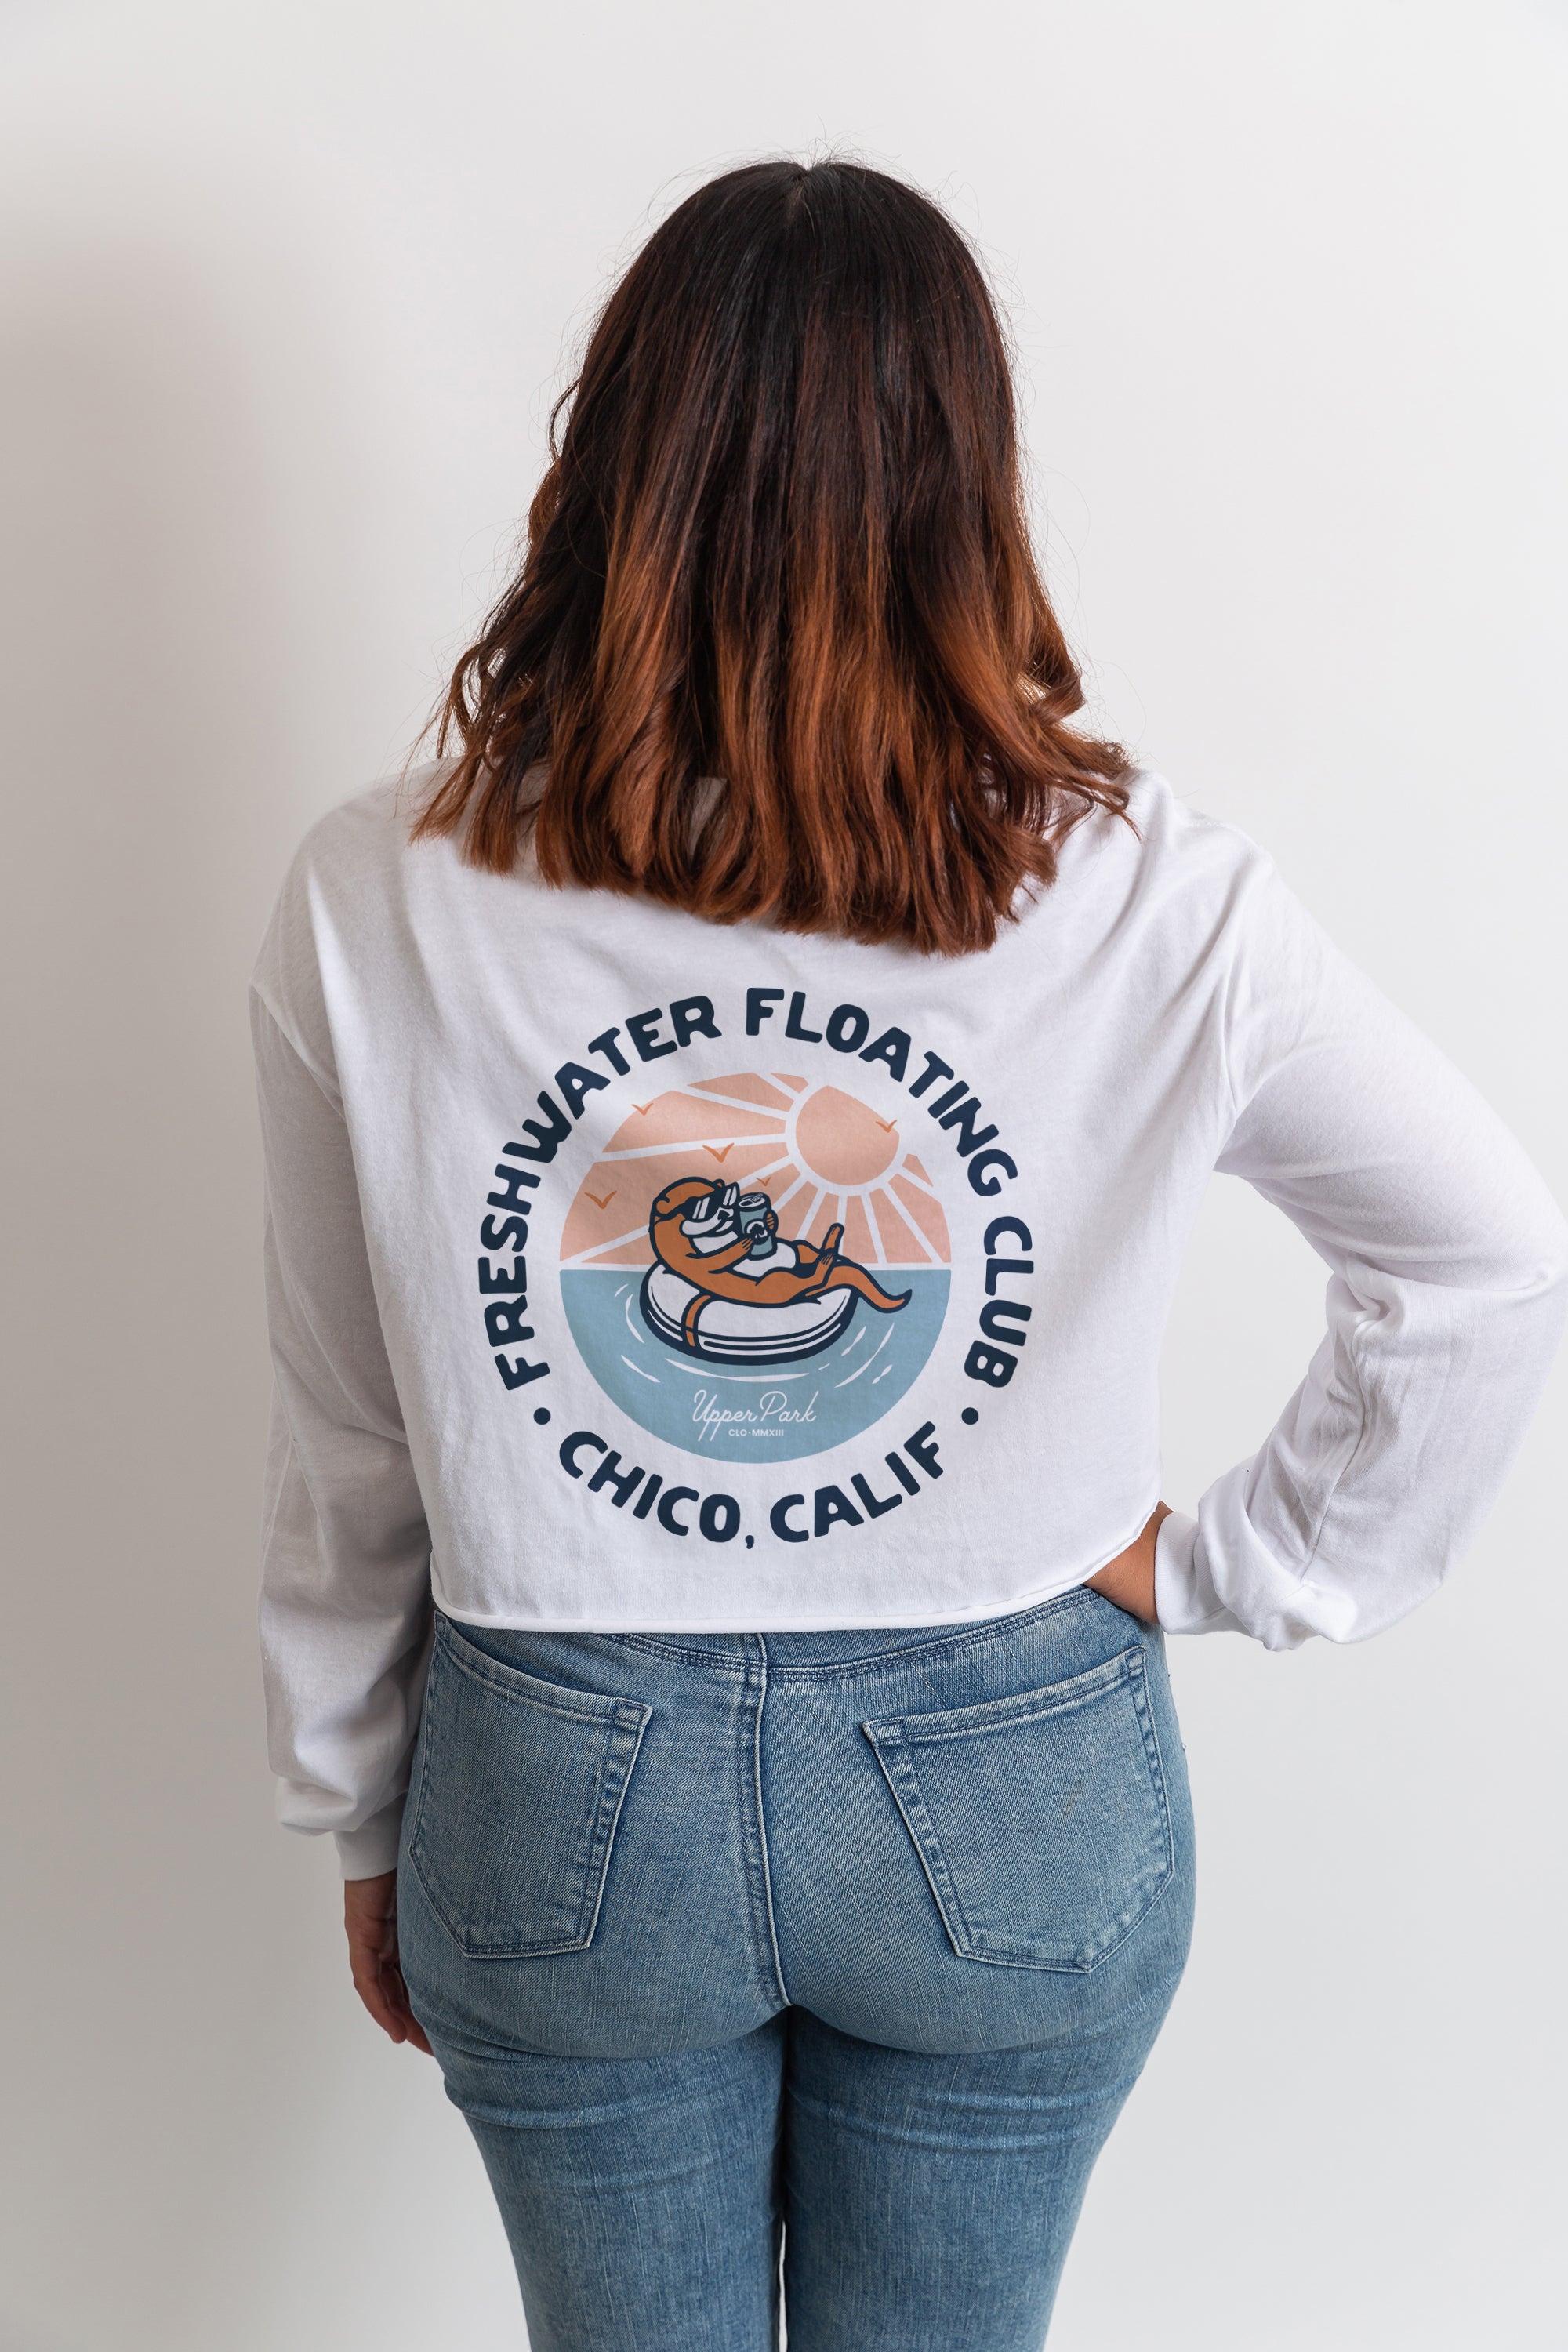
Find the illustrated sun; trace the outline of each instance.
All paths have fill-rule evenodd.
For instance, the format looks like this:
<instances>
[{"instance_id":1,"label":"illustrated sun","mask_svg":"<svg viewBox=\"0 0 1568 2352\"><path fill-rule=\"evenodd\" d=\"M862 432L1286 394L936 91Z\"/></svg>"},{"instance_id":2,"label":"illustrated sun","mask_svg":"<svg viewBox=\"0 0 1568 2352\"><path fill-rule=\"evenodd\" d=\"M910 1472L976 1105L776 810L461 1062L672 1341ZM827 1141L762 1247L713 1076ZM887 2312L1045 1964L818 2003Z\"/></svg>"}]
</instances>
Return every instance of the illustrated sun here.
<instances>
[{"instance_id":1,"label":"illustrated sun","mask_svg":"<svg viewBox=\"0 0 1568 2352\"><path fill-rule=\"evenodd\" d=\"M777 1072L702 1080L634 1108L587 1173L568 1215L561 1252L563 1265L645 1265L652 1261L647 1224L653 1198L679 1174L700 1174L769 1192L784 1235L820 1242L833 1223L844 1225L844 1253L867 1266L945 1267L951 1256L946 1220L921 1162L907 1150L897 1123L838 1087Z\"/></svg>"}]
</instances>

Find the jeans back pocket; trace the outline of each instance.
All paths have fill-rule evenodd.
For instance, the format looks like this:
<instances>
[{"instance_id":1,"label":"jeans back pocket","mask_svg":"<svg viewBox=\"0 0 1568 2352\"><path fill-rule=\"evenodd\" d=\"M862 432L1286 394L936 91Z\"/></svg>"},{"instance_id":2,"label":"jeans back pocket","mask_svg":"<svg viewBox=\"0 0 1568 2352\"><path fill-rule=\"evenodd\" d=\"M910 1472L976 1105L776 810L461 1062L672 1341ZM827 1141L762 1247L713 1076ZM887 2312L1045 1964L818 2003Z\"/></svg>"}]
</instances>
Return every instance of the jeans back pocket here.
<instances>
[{"instance_id":1,"label":"jeans back pocket","mask_svg":"<svg viewBox=\"0 0 1568 2352\"><path fill-rule=\"evenodd\" d=\"M621 1806L651 1708L638 1702L558 1686L494 1659L461 1636L445 1616L438 1617L421 1729L419 1766L407 1845L408 1858L435 1911L464 1953L471 1958L514 1958L582 1951L593 1938Z\"/></svg>"},{"instance_id":2,"label":"jeans back pocket","mask_svg":"<svg viewBox=\"0 0 1568 2352\"><path fill-rule=\"evenodd\" d=\"M919 1854L953 1949L962 1957L1007 1966L1087 1972L1110 1955L1144 1916L1174 1875L1174 1846L1159 1748L1146 1684L1146 1651L1137 1645L1088 1672L1041 1690L938 1713L864 1722L861 1727L872 1745Z\"/></svg>"}]
</instances>

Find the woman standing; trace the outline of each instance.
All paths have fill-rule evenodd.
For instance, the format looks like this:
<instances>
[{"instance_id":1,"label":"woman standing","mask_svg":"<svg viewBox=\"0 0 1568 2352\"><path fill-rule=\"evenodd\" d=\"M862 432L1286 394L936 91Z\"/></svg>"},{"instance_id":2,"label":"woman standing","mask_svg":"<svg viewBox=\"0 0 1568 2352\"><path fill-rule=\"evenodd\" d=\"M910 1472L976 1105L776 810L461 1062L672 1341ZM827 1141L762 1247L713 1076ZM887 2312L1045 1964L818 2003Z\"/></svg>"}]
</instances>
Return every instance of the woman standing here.
<instances>
[{"instance_id":1,"label":"woman standing","mask_svg":"<svg viewBox=\"0 0 1568 2352\"><path fill-rule=\"evenodd\" d=\"M454 676L440 761L405 795L378 787L318 825L288 876L254 982L278 1402L269 1458L262 1633L282 1819L339 1839L355 1983L385 2031L433 2052L482 2149L515 2252L533 2352L762 2352L785 2303L792 2352L1037 2352L1090 2168L1160 2027L1186 1957L1194 1880L1187 1788L1160 1631L1240 1630L1274 1647L1373 1633L1433 1591L1489 1507L1536 1396L1563 1318L1564 1229L1519 1148L1445 1059L1332 948L1255 845L1072 725L1080 686L1028 550L1005 341L974 256L930 202L874 171L777 162L726 173L652 236L600 318L531 510L524 566ZM1160 1503L1155 1358L1186 1233L1215 1167L1244 1175L1296 1222L1331 1268L1326 1338L1268 1441L1182 1517Z\"/></svg>"}]
</instances>

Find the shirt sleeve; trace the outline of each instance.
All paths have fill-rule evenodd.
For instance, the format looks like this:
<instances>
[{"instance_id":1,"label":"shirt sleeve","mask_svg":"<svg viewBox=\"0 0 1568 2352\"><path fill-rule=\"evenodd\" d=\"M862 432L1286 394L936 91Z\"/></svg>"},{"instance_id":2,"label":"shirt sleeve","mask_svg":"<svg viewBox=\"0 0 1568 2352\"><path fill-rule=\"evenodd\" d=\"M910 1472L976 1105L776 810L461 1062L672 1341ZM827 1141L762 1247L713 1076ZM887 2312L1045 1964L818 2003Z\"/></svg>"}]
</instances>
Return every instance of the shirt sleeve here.
<instances>
[{"instance_id":1,"label":"shirt sleeve","mask_svg":"<svg viewBox=\"0 0 1568 2352\"><path fill-rule=\"evenodd\" d=\"M1216 1166L1247 1181L1289 1215L1329 1267L1326 1336L1265 1444L1207 1488L1194 1516L1175 1513L1162 1525L1155 1558L1159 1622L1173 1633L1239 1630L1279 1650L1317 1635L1357 1641L1386 1628L1433 1591L1472 1539L1494 1500L1531 1421L1564 1322L1568 1230L1535 1171L1508 1130L1455 1067L1331 942L1276 875L1266 868L1240 910L1224 1018L1235 1118Z\"/></svg>"},{"instance_id":2,"label":"shirt sleeve","mask_svg":"<svg viewBox=\"0 0 1568 2352\"><path fill-rule=\"evenodd\" d=\"M266 1466L259 1617L269 1757L278 1780L278 1816L289 1829L335 1832L344 1877L367 1877L394 1867L433 1625L427 1528L377 1311L349 1135L330 1072L308 1066L257 992L251 1001L266 1181L265 1277L275 1389Z\"/></svg>"}]
</instances>

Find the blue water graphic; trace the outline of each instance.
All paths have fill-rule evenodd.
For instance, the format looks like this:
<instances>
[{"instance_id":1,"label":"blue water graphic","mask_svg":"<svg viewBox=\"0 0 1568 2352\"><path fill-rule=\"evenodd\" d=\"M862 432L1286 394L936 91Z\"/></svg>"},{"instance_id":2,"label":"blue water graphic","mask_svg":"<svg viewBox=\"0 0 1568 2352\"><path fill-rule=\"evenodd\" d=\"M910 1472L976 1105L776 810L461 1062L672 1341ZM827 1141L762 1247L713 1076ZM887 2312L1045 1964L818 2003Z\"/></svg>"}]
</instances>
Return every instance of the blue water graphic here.
<instances>
[{"instance_id":1,"label":"blue water graphic","mask_svg":"<svg viewBox=\"0 0 1568 2352\"><path fill-rule=\"evenodd\" d=\"M870 1427L906 1393L930 1357L943 1321L950 1285L948 1270L876 1271L886 1288L912 1292L907 1305L892 1313L880 1312L858 1298L848 1327L821 1353L806 1360L758 1369L710 1363L680 1353L650 1331L639 1309L639 1268L567 1268L561 1276L563 1302L574 1340L599 1384L627 1415L653 1434L685 1450L728 1462L763 1463L798 1460L843 1443Z\"/></svg>"}]
</instances>

